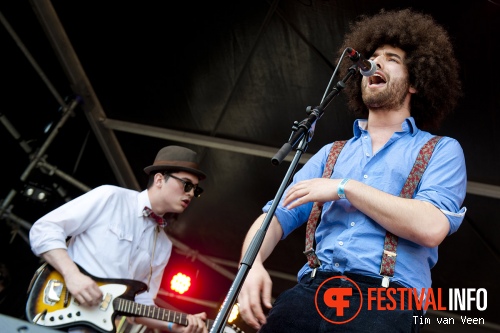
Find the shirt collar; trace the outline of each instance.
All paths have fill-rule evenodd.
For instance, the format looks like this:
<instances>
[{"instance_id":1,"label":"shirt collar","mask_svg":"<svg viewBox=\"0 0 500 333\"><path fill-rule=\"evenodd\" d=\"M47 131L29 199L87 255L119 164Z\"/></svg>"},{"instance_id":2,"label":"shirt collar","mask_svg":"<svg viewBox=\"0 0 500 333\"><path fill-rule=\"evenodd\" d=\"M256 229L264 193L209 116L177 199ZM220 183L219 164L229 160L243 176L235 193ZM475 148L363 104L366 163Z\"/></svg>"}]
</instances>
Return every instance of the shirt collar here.
<instances>
[{"instance_id":1,"label":"shirt collar","mask_svg":"<svg viewBox=\"0 0 500 333\"><path fill-rule=\"evenodd\" d=\"M142 190L137 197L137 206L136 211L138 217L144 216L143 215L143 210L145 206L150 207L151 207L151 205L147 191L148 190Z\"/></svg>"},{"instance_id":2,"label":"shirt collar","mask_svg":"<svg viewBox=\"0 0 500 333\"><path fill-rule=\"evenodd\" d=\"M410 136L415 136L419 130L417 126L413 117L407 117L402 123L402 132L408 132L412 135ZM358 139L361 135L363 130L366 130L367 124L367 119L356 119L354 123L353 128L354 136Z\"/></svg>"}]
</instances>

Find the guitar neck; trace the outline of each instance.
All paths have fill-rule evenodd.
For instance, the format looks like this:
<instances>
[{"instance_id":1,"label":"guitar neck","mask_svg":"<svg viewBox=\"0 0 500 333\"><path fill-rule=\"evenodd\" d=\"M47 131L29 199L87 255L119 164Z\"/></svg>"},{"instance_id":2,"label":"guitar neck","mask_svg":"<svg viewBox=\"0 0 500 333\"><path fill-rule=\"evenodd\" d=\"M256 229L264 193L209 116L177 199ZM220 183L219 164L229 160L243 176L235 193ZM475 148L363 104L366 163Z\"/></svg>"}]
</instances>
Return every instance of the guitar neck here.
<instances>
[{"instance_id":1,"label":"guitar neck","mask_svg":"<svg viewBox=\"0 0 500 333\"><path fill-rule=\"evenodd\" d=\"M187 314L166 309L155 306L144 305L128 300L121 298L116 298L113 302L114 307L115 311L127 315L145 317L179 324L184 326L188 326ZM213 324L213 320L207 320L206 323L207 329L210 329Z\"/></svg>"}]
</instances>

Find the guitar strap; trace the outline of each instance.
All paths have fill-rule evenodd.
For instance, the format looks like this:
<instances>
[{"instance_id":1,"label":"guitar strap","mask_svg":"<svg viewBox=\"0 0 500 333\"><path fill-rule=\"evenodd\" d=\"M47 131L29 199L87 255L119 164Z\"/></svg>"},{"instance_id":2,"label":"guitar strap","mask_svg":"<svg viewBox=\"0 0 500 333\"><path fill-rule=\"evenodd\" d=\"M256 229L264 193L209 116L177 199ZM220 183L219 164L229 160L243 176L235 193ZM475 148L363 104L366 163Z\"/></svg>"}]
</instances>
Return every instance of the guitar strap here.
<instances>
[{"instance_id":1,"label":"guitar strap","mask_svg":"<svg viewBox=\"0 0 500 333\"><path fill-rule=\"evenodd\" d=\"M412 198L417 185L420 181L420 179L426 168L436 144L442 138L439 136L433 136L421 149L399 196L406 198ZM316 227L320 220L322 204L315 201L308 220L306 230L306 244L304 253L308 260L309 267L313 268L312 277L314 277L316 270L321 264L315 253L313 246ZM389 278L393 277L395 269L396 255L396 250L398 241L398 237L387 231L384 243L380 273L383 277L382 286L387 287L389 284ZM323 174L322 178L330 178L335 164L339 154L347 141L337 141L332 145Z\"/></svg>"}]
</instances>

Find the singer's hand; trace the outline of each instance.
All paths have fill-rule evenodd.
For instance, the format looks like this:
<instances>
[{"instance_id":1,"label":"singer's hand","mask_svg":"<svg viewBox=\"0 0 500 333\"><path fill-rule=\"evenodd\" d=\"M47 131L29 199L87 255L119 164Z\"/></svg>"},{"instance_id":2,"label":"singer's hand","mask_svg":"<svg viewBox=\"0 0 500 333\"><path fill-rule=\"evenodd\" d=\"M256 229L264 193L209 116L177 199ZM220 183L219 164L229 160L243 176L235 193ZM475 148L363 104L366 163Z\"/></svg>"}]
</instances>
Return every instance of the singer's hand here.
<instances>
[{"instance_id":1,"label":"singer's hand","mask_svg":"<svg viewBox=\"0 0 500 333\"><path fill-rule=\"evenodd\" d=\"M340 179L315 178L313 179L301 181L289 188L284 198L283 205L289 209L292 209L300 205L310 202L319 202L323 203L329 201L338 200L337 189Z\"/></svg>"},{"instance_id":2,"label":"singer's hand","mask_svg":"<svg viewBox=\"0 0 500 333\"><path fill-rule=\"evenodd\" d=\"M266 315L264 311L263 306L267 309L271 308L272 281L268 273L261 263L256 261L249 272L247 277L242 287L238 297L239 309L242 319L250 326L257 330L264 324L266 323Z\"/></svg>"}]
</instances>

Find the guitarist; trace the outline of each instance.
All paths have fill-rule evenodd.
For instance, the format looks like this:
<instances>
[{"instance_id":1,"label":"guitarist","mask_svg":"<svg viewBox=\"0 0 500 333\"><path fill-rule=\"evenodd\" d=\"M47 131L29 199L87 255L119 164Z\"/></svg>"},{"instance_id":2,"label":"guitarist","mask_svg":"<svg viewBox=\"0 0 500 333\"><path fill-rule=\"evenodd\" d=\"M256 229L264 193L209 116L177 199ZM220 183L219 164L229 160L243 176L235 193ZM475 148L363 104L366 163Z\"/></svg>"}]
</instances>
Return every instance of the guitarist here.
<instances>
[{"instance_id":1,"label":"guitarist","mask_svg":"<svg viewBox=\"0 0 500 333\"><path fill-rule=\"evenodd\" d=\"M148 290L136 295L135 302L147 305L155 305L154 300L159 290L164 270L171 255L172 245L163 228L166 224L171 222L190 205L193 199L200 196L203 191L198 182L206 178L206 174L199 169L196 159L197 153L181 146L166 146L158 152L153 164L143 169L149 177L146 190L141 192L110 185L102 185L66 203L37 220L30 230L30 242L33 253L42 258L61 274L71 295L83 306L98 306L103 298L103 293L94 280L80 271L78 265L91 275L100 278L140 280L148 286ZM186 326L144 317L134 317L132 320L149 328L170 332L208 332L205 323L207 315L204 312L187 316L188 324ZM96 332L91 326L68 327L68 332Z\"/></svg>"}]
</instances>

